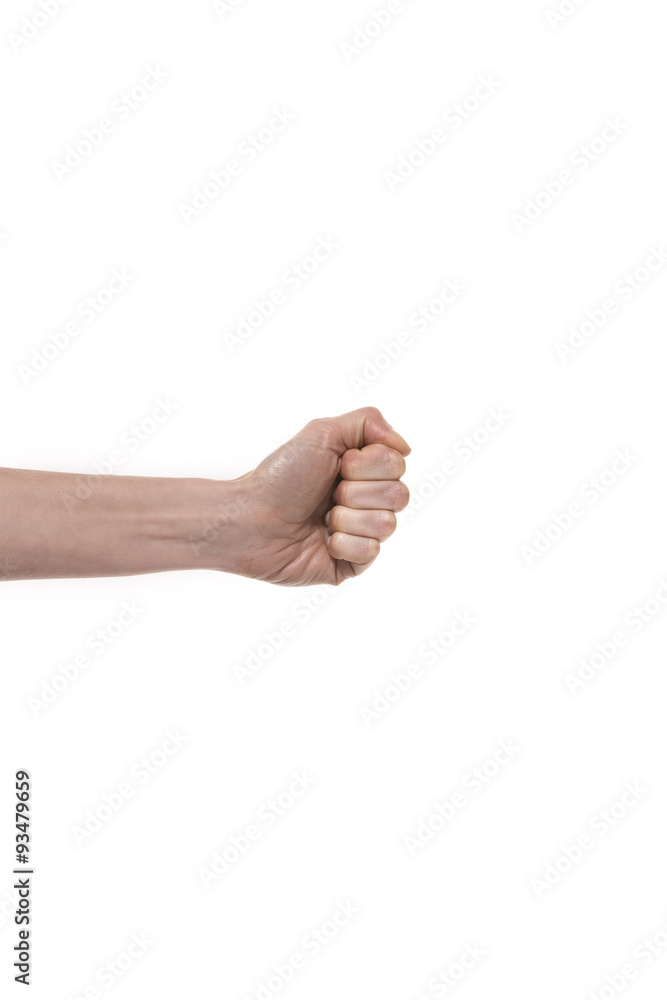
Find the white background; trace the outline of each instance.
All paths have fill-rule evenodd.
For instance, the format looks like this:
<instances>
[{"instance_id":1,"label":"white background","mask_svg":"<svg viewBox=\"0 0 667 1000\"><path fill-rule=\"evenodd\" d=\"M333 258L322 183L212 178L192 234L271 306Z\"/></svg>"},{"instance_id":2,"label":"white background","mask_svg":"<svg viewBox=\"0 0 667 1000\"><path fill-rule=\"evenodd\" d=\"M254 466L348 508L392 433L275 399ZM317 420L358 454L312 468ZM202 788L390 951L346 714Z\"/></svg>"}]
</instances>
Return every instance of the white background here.
<instances>
[{"instance_id":1,"label":"white background","mask_svg":"<svg viewBox=\"0 0 667 1000\"><path fill-rule=\"evenodd\" d=\"M637 271L666 240L664 100L667 71L660 4L587 0L558 22L538 0L413 0L381 30L356 33L384 3L242 0L230 14L205 2L72 0L43 24L37 3L7 0L2 5L0 268L2 287L2 465L89 473L166 397L179 407L117 470L133 475L239 477L311 419L374 404L413 446L406 479L416 503L369 572L337 589L294 591L207 572L92 581L5 583L2 589L2 828L0 961L3 982L12 978L13 774L28 767L33 777L33 994L36 998L187 996L233 998L528 998L661 997L667 984L665 642L667 596L664 351L665 264ZM322 238L332 238L340 248L233 352L223 339ZM290 783L296 770L315 784L207 890L199 875ZM188 224L180 208L270 120L285 108L295 120ZM160 746L171 729L189 738L107 821L80 846L72 832ZM134 623L42 711L30 707L98 629L114 622L124 601L144 609ZM61 180L53 168L153 67L167 78ZM134 277L126 289L43 368L24 376L39 351L124 267ZM473 114L444 124L446 139L404 183L386 177L466 97ZM418 649L446 629L457 611L475 617L475 625L430 667ZM287 621L295 634L242 685L233 670ZM467 801L425 846L410 851L405 839L462 789ZM449 278L467 291L422 333L409 325L411 315L437 297ZM618 309L564 361L555 348L610 297ZM628 641L572 694L565 680L621 629ZM361 713L414 662L423 669L408 691L367 724ZM303 938L333 916L341 900L359 911L315 956ZM475 794L466 775L492 757L501 739L521 749ZM359 389L351 381L406 329L413 341ZM97 972L126 952L134 933L153 943L119 978ZM307 961L284 988L262 993L259 986L298 951ZM604 834L600 812L619 800L628 781L644 790ZM444 977L468 945L486 953L448 993ZM617 448L634 458L603 494L590 480L611 467ZM607 149L591 145L610 117L624 127ZM569 167L574 182L551 199L543 186ZM585 834L593 844L574 865L562 853ZM493 407L510 415L496 433L480 430ZM552 521L576 501L582 512L564 531ZM458 469L436 489L427 479L448 460ZM472 99L481 76L496 81L489 100ZM481 445L469 461L462 440L474 432ZM516 223L541 191L534 222ZM635 950L646 939L657 941L651 961ZM543 554L525 554L550 525ZM630 962L636 978L612 978Z\"/></svg>"}]
</instances>

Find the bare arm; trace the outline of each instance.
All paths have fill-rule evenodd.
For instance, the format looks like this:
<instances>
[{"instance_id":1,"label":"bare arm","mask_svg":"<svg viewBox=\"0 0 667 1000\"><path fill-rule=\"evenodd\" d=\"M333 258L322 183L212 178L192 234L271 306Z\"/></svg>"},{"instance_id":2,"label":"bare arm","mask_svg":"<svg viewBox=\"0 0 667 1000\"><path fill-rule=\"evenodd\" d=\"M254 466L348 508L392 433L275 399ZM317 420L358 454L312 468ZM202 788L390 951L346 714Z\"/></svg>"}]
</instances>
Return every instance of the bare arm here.
<instances>
[{"instance_id":1,"label":"bare arm","mask_svg":"<svg viewBox=\"0 0 667 1000\"><path fill-rule=\"evenodd\" d=\"M365 570L377 557L381 543L396 529L395 513L408 503L408 488L401 482L409 447L374 408L368 407L337 417L313 421L245 476L228 481L102 475L85 477L67 473L0 469L0 580L116 576L188 569L215 569L289 586L340 582Z\"/></svg>"},{"instance_id":2,"label":"bare arm","mask_svg":"<svg viewBox=\"0 0 667 1000\"><path fill-rule=\"evenodd\" d=\"M240 488L233 483L199 479L176 479L105 475L85 477L66 473L5 469L0 471L0 515L3 561L0 568L6 579L115 576L212 566L211 525L225 523L225 565L217 568L233 570L238 547L232 521L233 503L240 501Z\"/></svg>"}]
</instances>

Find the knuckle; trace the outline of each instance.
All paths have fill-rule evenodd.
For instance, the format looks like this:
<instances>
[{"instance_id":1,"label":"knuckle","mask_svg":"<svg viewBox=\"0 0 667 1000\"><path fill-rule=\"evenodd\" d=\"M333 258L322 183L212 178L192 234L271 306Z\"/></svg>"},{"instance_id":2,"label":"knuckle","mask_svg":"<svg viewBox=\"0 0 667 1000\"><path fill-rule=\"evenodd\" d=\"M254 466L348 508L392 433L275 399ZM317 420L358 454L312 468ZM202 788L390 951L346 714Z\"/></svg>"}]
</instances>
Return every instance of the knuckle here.
<instances>
[{"instance_id":1,"label":"knuckle","mask_svg":"<svg viewBox=\"0 0 667 1000\"><path fill-rule=\"evenodd\" d=\"M332 508L330 512L329 522L328 526L330 533L332 533L340 528L342 507L337 505Z\"/></svg>"},{"instance_id":2,"label":"knuckle","mask_svg":"<svg viewBox=\"0 0 667 1000\"><path fill-rule=\"evenodd\" d=\"M334 494L334 498L337 504L341 506L349 506L351 484L349 480L342 480L337 486Z\"/></svg>"},{"instance_id":3,"label":"knuckle","mask_svg":"<svg viewBox=\"0 0 667 1000\"><path fill-rule=\"evenodd\" d=\"M395 531L397 524L397 519L394 512L387 510L379 511L379 530L384 537L387 537Z\"/></svg>"},{"instance_id":4,"label":"knuckle","mask_svg":"<svg viewBox=\"0 0 667 1000\"><path fill-rule=\"evenodd\" d=\"M338 530L331 535L329 545L329 553L332 557L337 559L341 557L341 541L343 537Z\"/></svg>"},{"instance_id":5,"label":"knuckle","mask_svg":"<svg viewBox=\"0 0 667 1000\"><path fill-rule=\"evenodd\" d=\"M391 458L390 462L395 478L400 478L405 474L406 468L406 463L404 458L397 450L391 449Z\"/></svg>"},{"instance_id":6,"label":"knuckle","mask_svg":"<svg viewBox=\"0 0 667 1000\"><path fill-rule=\"evenodd\" d=\"M358 466L358 461L359 451L355 449L348 449L342 456L340 472L344 479L354 478L356 469Z\"/></svg>"},{"instance_id":7,"label":"knuckle","mask_svg":"<svg viewBox=\"0 0 667 1000\"><path fill-rule=\"evenodd\" d=\"M374 538L368 538L368 553L370 558L374 558L378 556L381 548L380 541Z\"/></svg>"},{"instance_id":8,"label":"knuckle","mask_svg":"<svg viewBox=\"0 0 667 1000\"><path fill-rule=\"evenodd\" d=\"M406 485L402 481L393 482L388 489L388 494L390 499L391 507L394 511L399 511L405 508L409 501L409 491Z\"/></svg>"}]
</instances>

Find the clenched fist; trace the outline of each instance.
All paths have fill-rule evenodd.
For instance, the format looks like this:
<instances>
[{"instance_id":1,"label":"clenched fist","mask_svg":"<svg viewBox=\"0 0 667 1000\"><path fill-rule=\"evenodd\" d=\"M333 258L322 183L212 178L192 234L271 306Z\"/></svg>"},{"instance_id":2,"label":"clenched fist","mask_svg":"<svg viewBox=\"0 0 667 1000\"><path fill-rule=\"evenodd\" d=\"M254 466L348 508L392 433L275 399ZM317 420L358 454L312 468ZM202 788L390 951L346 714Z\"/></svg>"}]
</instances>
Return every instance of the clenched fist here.
<instances>
[{"instance_id":1,"label":"clenched fist","mask_svg":"<svg viewBox=\"0 0 667 1000\"><path fill-rule=\"evenodd\" d=\"M405 471L405 458L411 450L404 439L391 428L377 408L366 407L335 417L312 420L296 435L262 461L253 471L233 482L244 483L247 490L244 518L245 555L236 571L256 579L287 586L339 583L368 569L380 552L380 543L390 537L396 527L396 513L408 505L409 489L400 481Z\"/></svg>"},{"instance_id":2,"label":"clenched fist","mask_svg":"<svg viewBox=\"0 0 667 1000\"><path fill-rule=\"evenodd\" d=\"M0 469L0 581L44 578L117 576L187 569L205 569L229 572L284 586L337 584L364 571L377 558L381 543L396 530L396 513L408 504L408 488L400 481L410 449L404 439L391 428L377 408L366 407L336 417L315 419L248 473L232 481L102 475Z\"/></svg>"}]
</instances>

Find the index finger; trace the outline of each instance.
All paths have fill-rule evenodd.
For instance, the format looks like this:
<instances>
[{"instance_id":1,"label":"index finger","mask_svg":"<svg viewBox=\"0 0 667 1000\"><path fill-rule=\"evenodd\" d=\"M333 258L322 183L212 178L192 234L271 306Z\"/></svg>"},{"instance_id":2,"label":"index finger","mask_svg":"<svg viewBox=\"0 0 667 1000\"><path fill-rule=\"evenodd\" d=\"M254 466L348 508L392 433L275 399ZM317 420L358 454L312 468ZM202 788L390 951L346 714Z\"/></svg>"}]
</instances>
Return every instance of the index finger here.
<instances>
[{"instance_id":1,"label":"index finger","mask_svg":"<svg viewBox=\"0 0 667 1000\"><path fill-rule=\"evenodd\" d=\"M405 474L406 468L405 459L399 451L380 444L370 444L361 449L350 449L343 455L341 465L340 474L343 479L361 481L377 480L384 481L401 478Z\"/></svg>"}]
</instances>

